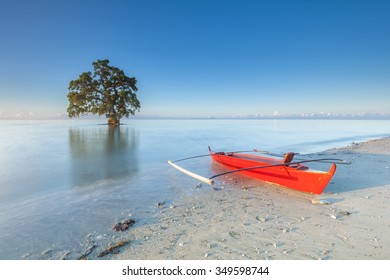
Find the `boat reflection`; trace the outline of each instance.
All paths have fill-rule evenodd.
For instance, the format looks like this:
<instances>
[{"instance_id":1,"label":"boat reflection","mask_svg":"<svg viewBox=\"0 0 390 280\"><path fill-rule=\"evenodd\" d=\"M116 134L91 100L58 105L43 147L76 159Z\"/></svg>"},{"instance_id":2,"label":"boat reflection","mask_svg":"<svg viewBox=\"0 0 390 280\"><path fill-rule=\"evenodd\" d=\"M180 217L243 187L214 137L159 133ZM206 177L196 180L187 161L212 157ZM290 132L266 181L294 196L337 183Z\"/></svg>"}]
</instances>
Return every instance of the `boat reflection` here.
<instances>
[{"instance_id":1,"label":"boat reflection","mask_svg":"<svg viewBox=\"0 0 390 280\"><path fill-rule=\"evenodd\" d=\"M125 126L116 127L112 126L100 125L102 126L70 128L69 132L69 136L71 163L71 174L73 186L81 186L93 184L97 182L103 183L106 181L118 180L134 176L138 169L137 164L137 149L139 137L138 132L133 128Z\"/></svg>"}]
</instances>

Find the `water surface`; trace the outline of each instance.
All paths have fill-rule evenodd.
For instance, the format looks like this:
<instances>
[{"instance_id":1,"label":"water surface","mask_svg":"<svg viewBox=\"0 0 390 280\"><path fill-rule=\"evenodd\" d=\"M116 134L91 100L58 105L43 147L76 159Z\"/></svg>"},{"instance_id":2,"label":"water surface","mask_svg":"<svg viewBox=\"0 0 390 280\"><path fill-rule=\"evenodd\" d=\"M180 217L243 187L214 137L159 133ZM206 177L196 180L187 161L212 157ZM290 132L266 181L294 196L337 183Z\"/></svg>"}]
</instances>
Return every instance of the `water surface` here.
<instances>
[{"instance_id":1,"label":"water surface","mask_svg":"<svg viewBox=\"0 0 390 280\"><path fill-rule=\"evenodd\" d=\"M303 153L311 153L356 142L390 135L390 121L292 120L129 120L121 127L109 127L96 121L0 121L0 259L23 259L76 258L82 254L92 238L104 247L119 236L111 230L116 221L132 217L139 223L153 223L159 212L157 202L168 204L184 193L192 195L192 188L197 182L179 173L167 164L166 160L207 153L207 145L216 150L245 150L254 148L276 152L293 151ZM182 163L186 167L207 177L214 174L208 157Z\"/></svg>"}]
</instances>

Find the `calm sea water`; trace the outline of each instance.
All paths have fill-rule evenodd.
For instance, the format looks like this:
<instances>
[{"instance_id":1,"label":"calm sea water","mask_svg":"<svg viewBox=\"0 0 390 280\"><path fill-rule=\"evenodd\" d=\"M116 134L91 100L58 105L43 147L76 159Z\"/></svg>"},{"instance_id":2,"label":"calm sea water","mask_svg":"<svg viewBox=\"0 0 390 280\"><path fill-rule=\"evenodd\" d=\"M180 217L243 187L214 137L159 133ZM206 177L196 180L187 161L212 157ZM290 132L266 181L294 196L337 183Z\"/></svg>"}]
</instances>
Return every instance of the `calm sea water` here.
<instances>
[{"instance_id":1,"label":"calm sea water","mask_svg":"<svg viewBox=\"0 0 390 280\"><path fill-rule=\"evenodd\" d=\"M152 223L158 214L157 203L162 202L168 204L183 194L188 194L197 182L179 173L168 165L166 161L194 155L207 154L207 145L216 150L243 150L255 148L276 152L293 151L303 153L319 152L332 147L342 146L359 141L390 135L390 121L336 120L128 120L125 125L115 128L100 124L96 121L0 121L0 259L27 259L76 258L85 251L91 236L102 244L109 244L115 236L112 230L114 223L132 216L140 223ZM184 163L186 167L205 176L211 176L210 159L206 157Z\"/></svg>"}]
</instances>

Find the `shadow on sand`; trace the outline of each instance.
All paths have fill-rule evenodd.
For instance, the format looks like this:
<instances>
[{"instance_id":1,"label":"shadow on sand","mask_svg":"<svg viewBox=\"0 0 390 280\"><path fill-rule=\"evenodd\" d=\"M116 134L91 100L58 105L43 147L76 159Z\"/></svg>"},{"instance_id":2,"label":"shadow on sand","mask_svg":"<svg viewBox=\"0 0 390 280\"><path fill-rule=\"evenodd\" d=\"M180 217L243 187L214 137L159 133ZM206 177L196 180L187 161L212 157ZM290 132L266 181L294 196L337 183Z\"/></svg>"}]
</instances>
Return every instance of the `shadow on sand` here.
<instances>
[{"instance_id":1,"label":"shadow on sand","mask_svg":"<svg viewBox=\"0 0 390 280\"><path fill-rule=\"evenodd\" d=\"M339 151L335 152L326 152L330 154L352 162L352 165L338 165L336 172L330 183L324 191L327 192L339 193L372 188L390 184L390 155L365 153L354 151Z\"/></svg>"}]
</instances>

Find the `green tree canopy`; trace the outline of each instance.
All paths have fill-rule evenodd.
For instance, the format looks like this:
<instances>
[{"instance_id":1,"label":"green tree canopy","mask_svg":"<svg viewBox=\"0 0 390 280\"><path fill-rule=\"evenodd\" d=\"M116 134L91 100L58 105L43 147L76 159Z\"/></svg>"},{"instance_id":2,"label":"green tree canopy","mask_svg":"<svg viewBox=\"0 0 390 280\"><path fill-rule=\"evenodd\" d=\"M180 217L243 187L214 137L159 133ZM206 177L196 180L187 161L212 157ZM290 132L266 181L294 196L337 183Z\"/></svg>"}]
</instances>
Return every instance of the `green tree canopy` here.
<instances>
[{"instance_id":1,"label":"green tree canopy","mask_svg":"<svg viewBox=\"0 0 390 280\"><path fill-rule=\"evenodd\" d=\"M69 91L67 96L69 101L69 106L67 111L70 118L77 117L91 113L92 114L105 115L108 119L108 124L119 125L121 117L128 117L140 109L140 103L135 92L139 91L136 86L137 82L136 78L126 76L123 70L109 65L109 60L98 60L92 63L95 73L87 72L82 73L77 80L71 80L68 87Z\"/></svg>"}]
</instances>

